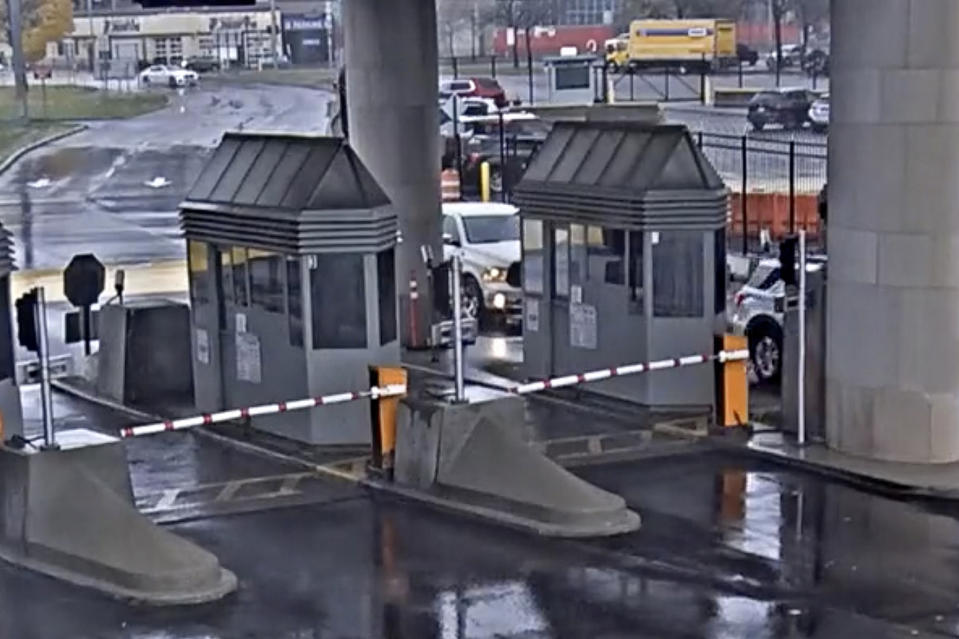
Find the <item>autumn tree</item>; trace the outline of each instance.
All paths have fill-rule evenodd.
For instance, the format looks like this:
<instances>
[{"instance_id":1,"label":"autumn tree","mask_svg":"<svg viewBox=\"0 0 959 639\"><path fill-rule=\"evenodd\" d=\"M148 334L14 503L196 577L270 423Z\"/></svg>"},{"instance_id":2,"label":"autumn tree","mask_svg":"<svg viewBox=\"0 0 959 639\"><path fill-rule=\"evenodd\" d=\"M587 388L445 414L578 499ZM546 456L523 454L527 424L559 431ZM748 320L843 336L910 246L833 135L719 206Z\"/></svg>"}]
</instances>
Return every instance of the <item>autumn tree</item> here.
<instances>
[{"instance_id":1,"label":"autumn tree","mask_svg":"<svg viewBox=\"0 0 959 639\"><path fill-rule=\"evenodd\" d=\"M30 62L38 61L45 56L47 43L58 41L73 30L73 5L71 0L20 0L22 19L22 40L25 59ZM9 8L7 3L14 0L0 1L0 22L2 22L4 35L7 42L13 42L7 17Z\"/></svg>"}]
</instances>

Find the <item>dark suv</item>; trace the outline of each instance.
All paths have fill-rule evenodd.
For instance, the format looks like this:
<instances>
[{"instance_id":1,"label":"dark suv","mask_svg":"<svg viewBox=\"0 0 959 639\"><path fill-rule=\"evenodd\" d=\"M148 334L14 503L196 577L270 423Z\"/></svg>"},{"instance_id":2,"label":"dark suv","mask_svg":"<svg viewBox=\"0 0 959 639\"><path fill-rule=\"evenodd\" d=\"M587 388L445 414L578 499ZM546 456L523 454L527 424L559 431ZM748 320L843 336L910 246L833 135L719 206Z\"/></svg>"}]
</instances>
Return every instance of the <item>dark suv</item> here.
<instances>
[{"instance_id":1,"label":"dark suv","mask_svg":"<svg viewBox=\"0 0 959 639\"><path fill-rule=\"evenodd\" d=\"M748 108L747 120L752 126L754 130L760 131L766 126L772 124L779 124L785 129L796 129L801 128L807 123L809 110L813 102L818 98L817 94L806 89L771 89L761 91L750 100Z\"/></svg>"}]
</instances>

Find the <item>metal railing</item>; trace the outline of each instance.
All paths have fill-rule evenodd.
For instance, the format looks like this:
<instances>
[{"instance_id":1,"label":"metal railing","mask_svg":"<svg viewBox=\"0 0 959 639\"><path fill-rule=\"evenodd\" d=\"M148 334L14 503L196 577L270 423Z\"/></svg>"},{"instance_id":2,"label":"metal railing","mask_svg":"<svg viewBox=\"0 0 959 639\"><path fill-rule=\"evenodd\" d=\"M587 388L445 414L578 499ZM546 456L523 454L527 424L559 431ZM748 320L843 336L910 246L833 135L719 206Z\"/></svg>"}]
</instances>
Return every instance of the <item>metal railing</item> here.
<instances>
[{"instance_id":1,"label":"metal railing","mask_svg":"<svg viewBox=\"0 0 959 639\"><path fill-rule=\"evenodd\" d=\"M727 235L732 247L740 243L743 254L759 248L764 229L770 239L778 239L785 233L794 233L801 228L814 233L818 230L817 199L827 181L827 144L824 140L804 139L784 139L768 134L736 135L698 131L693 133L697 143L732 192L729 231Z\"/></svg>"}]
</instances>

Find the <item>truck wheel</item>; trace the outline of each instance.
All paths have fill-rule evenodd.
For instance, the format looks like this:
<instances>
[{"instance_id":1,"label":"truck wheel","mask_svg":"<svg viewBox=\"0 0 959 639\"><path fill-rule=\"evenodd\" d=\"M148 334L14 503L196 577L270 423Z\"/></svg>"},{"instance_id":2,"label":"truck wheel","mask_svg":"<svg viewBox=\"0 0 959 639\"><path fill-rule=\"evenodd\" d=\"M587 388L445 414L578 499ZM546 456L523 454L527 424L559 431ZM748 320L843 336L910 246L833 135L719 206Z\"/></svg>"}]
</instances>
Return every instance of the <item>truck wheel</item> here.
<instances>
[{"instance_id":1,"label":"truck wheel","mask_svg":"<svg viewBox=\"0 0 959 639\"><path fill-rule=\"evenodd\" d=\"M468 318L479 320L483 312L483 293L477 281L470 274L463 277L463 286L461 302L462 311Z\"/></svg>"}]
</instances>

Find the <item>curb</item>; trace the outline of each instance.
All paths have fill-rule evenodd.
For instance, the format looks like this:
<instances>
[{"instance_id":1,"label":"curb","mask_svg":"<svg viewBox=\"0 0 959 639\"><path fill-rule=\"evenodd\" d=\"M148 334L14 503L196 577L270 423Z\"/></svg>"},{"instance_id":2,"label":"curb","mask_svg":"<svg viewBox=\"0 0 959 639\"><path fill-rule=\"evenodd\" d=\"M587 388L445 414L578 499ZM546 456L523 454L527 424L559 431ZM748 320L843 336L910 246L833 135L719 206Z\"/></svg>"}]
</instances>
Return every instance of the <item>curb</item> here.
<instances>
[{"instance_id":1,"label":"curb","mask_svg":"<svg viewBox=\"0 0 959 639\"><path fill-rule=\"evenodd\" d=\"M732 110L729 108L723 108L704 106L681 105L670 106L670 103L664 103L663 111L666 112L672 111L704 115L734 118L743 118L748 109L744 107L740 109Z\"/></svg>"},{"instance_id":2,"label":"curb","mask_svg":"<svg viewBox=\"0 0 959 639\"><path fill-rule=\"evenodd\" d=\"M51 135L19 148L5 160L0 165L0 175L3 175L11 166L25 155L39 148L81 132L89 128L84 124L79 124L66 131Z\"/></svg>"},{"instance_id":3,"label":"curb","mask_svg":"<svg viewBox=\"0 0 959 639\"><path fill-rule=\"evenodd\" d=\"M959 498L959 489L939 489L926 486L914 486L820 463L760 449L752 448L746 445L713 440L716 449L735 452L751 458L772 463L781 466L833 479L868 492L899 500L917 500L942 503L955 503Z\"/></svg>"}]
</instances>

